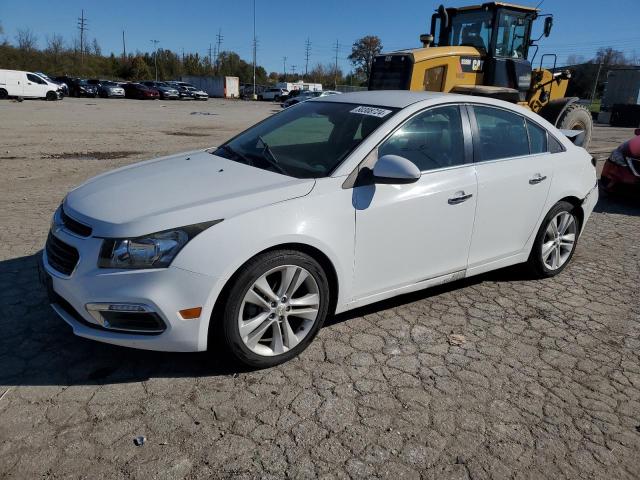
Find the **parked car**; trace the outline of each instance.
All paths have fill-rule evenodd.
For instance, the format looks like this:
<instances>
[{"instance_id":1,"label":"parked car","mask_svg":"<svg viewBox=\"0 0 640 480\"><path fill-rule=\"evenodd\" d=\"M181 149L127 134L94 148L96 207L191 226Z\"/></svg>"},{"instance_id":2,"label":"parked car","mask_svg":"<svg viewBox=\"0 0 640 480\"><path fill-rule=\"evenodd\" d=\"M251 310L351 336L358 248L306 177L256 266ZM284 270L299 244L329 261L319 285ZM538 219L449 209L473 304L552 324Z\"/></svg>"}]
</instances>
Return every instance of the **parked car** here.
<instances>
[{"instance_id":1,"label":"parked car","mask_svg":"<svg viewBox=\"0 0 640 480\"><path fill-rule=\"evenodd\" d=\"M84 97L95 98L97 95L97 87L94 85L90 85L87 80L79 78L62 77L64 78L68 78L67 84L69 88L69 95L73 97Z\"/></svg>"},{"instance_id":2,"label":"parked car","mask_svg":"<svg viewBox=\"0 0 640 480\"><path fill-rule=\"evenodd\" d=\"M59 82L54 80L50 77L42 72L35 72L36 74L48 82L59 85L62 93L62 96L68 96L69 94L69 90L67 84L63 82Z\"/></svg>"},{"instance_id":3,"label":"parked car","mask_svg":"<svg viewBox=\"0 0 640 480\"><path fill-rule=\"evenodd\" d=\"M0 99L12 97L21 98L45 98L48 100L57 100L63 97L62 89L60 85L49 80L47 80L31 72L0 69Z\"/></svg>"},{"instance_id":4,"label":"parked car","mask_svg":"<svg viewBox=\"0 0 640 480\"><path fill-rule=\"evenodd\" d=\"M287 96L289 94L288 90L281 88L266 88L262 93L258 95L258 100L266 100L279 101L283 96Z\"/></svg>"},{"instance_id":5,"label":"parked car","mask_svg":"<svg viewBox=\"0 0 640 480\"><path fill-rule=\"evenodd\" d=\"M556 276L569 264L578 240L598 198L596 172L591 156L543 118L517 105L489 98L428 92L370 91L316 98L268 118L217 147L136 164L103 174L70 191L55 213L42 258L52 308L82 337L124 346L165 351L202 351L220 341L237 360L253 367L268 367L290 359L306 349L328 316L388 298L523 262L537 278Z\"/></svg>"},{"instance_id":6,"label":"parked car","mask_svg":"<svg viewBox=\"0 0 640 480\"><path fill-rule=\"evenodd\" d=\"M170 86L174 88L178 91L179 99L184 100L191 100L195 98L191 91L187 89L187 87L181 84L181 82L172 81L168 81L164 83L166 83Z\"/></svg>"},{"instance_id":7,"label":"parked car","mask_svg":"<svg viewBox=\"0 0 640 480\"><path fill-rule=\"evenodd\" d=\"M145 99L159 99L160 97L158 90L146 86L139 83L128 83L124 85L125 94L126 98L131 98L144 100Z\"/></svg>"},{"instance_id":8,"label":"parked car","mask_svg":"<svg viewBox=\"0 0 640 480\"><path fill-rule=\"evenodd\" d=\"M118 83L109 80L89 79L88 83L96 87L98 96L105 98L110 98L114 97L119 98L125 98L125 91L123 87Z\"/></svg>"},{"instance_id":9,"label":"parked car","mask_svg":"<svg viewBox=\"0 0 640 480\"><path fill-rule=\"evenodd\" d=\"M179 99L180 97L178 90L164 82L154 81L143 81L142 84L148 87L156 89L159 93L161 99Z\"/></svg>"},{"instance_id":10,"label":"parked car","mask_svg":"<svg viewBox=\"0 0 640 480\"><path fill-rule=\"evenodd\" d=\"M634 133L636 136L625 142L614 150L603 166L600 182L606 192L613 193L630 193L636 196L640 195L640 129L636 129Z\"/></svg>"},{"instance_id":11,"label":"parked car","mask_svg":"<svg viewBox=\"0 0 640 480\"><path fill-rule=\"evenodd\" d=\"M289 98L282 102L281 106L284 108L315 98L331 95L341 94L341 92L335 91L328 90L324 91L303 91L296 96Z\"/></svg>"},{"instance_id":12,"label":"parked car","mask_svg":"<svg viewBox=\"0 0 640 480\"><path fill-rule=\"evenodd\" d=\"M196 100L208 100L209 97L208 93L202 90L192 86L183 86L184 89Z\"/></svg>"}]
</instances>

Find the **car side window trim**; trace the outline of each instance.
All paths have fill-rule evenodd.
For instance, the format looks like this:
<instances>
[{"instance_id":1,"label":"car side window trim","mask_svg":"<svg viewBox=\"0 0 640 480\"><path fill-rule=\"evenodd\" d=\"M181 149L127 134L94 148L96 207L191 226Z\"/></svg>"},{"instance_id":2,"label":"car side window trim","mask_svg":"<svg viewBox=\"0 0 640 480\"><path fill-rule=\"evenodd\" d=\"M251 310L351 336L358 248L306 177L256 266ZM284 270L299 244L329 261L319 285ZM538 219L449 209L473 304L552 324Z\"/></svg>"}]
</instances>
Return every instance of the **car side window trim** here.
<instances>
[{"instance_id":1,"label":"car side window trim","mask_svg":"<svg viewBox=\"0 0 640 480\"><path fill-rule=\"evenodd\" d=\"M362 160L347 177L342 186L343 189L349 189L354 187L359 173L363 168L368 167L372 168L378 158L378 149L383 144L399 130L416 117L430 110L450 106L457 106L460 112L464 143L464 163L459 165L431 169L420 171L423 175L446 170L451 170L466 167L473 165L473 148L470 119L465 104L453 102L449 102L430 106L415 112L398 125L391 131L374 147L366 154Z\"/></svg>"}]
</instances>

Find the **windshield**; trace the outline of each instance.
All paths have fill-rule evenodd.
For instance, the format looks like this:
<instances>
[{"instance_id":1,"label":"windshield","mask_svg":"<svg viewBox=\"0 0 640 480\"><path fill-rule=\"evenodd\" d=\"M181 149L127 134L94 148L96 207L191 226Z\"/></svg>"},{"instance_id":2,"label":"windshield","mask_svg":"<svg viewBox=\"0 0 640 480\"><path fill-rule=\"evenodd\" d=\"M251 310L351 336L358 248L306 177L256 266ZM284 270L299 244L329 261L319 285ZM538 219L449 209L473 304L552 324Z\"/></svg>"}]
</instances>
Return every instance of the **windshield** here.
<instances>
[{"instance_id":1,"label":"windshield","mask_svg":"<svg viewBox=\"0 0 640 480\"><path fill-rule=\"evenodd\" d=\"M501 13L498 21L497 36L495 52L495 56L515 58L526 58L527 46L525 40L528 35L527 29L530 22L524 15L517 15L510 13Z\"/></svg>"},{"instance_id":2,"label":"windshield","mask_svg":"<svg viewBox=\"0 0 640 480\"><path fill-rule=\"evenodd\" d=\"M488 11L471 11L467 12L459 12L452 18L447 37L447 46L471 46L485 51L489 48L491 36L491 31L492 13Z\"/></svg>"},{"instance_id":3,"label":"windshield","mask_svg":"<svg viewBox=\"0 0 640 480\"><path fill-rule=\"evenodd\" d=\"M342 103L312 101L299 104L267 119L242 133L211 153L225 158L298 178L319 178L327 176L366 138L398 110L394 108Z\"/></svg>"}]
</instances>

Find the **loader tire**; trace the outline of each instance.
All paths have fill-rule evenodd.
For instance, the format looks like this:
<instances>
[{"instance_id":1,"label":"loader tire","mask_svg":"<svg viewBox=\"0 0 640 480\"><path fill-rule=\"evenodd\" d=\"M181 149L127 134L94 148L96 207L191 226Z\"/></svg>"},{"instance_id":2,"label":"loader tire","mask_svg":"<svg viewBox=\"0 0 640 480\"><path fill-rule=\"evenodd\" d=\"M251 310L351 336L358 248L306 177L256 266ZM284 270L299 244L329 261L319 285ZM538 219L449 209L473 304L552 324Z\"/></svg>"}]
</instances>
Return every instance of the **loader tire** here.
<instances>
[{"instance_id":1,"label":"loader tire","mask_svg":"<svg viewBox=\"0 0 640 480\"><path fill-rule=\"evenodd\" d=\"M589 110L581 104L573 103L567 107L558 120L556 124L559 129L580 130L585 132L584 142L582 146L586 149L588 149L592 135L593 123L592 116Z\"/></svg>"}]
</instances>

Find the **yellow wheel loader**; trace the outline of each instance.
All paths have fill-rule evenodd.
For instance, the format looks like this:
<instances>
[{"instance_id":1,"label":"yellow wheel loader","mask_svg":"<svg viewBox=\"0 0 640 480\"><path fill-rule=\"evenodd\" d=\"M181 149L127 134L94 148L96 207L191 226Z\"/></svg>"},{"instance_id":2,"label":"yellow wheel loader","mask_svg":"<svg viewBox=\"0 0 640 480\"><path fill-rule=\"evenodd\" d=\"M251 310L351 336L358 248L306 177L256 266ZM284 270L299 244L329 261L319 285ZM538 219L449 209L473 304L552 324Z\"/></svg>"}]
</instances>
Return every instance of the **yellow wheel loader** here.
<instances>
[{"instance_id":1,"label":"yellow wheel loader","mask_svg":"<svg viewBox=\"0 0 640 480\"><path fill-rule=\"evenodd\" d=\"M549 36L553 23L552 15L543 15L535 8L499 2L489 2L482 5L448 9L441 5L431 19L431 34L420 35L421 48L384 53L374 57L369 83L369 90L401 89L405 90L449 92L492 97L520 104L532 110L559 128L584 131L583 147L587 147L591 138L593 123L590 111L579 103L577 97L565 97L570 75L569 71L557 71L555 66L557 57L553 54L542 55L539 68L532 68L540 38ZM532 24L538 18L544 18L544 33L536 40L531 39ZM551 70L541 67L545 58L554 65ZM532 61L527 60L532 49Z\"/></svg>"}]
</instances>

